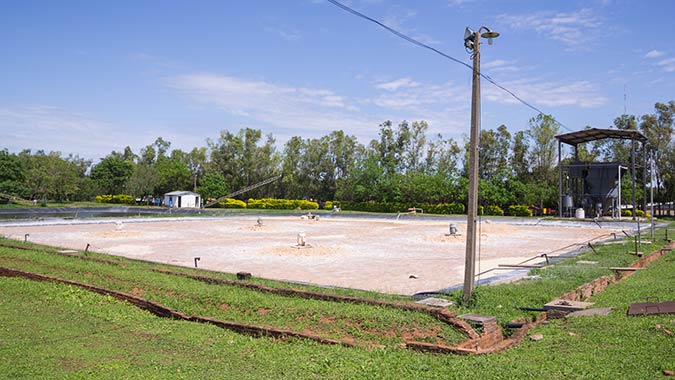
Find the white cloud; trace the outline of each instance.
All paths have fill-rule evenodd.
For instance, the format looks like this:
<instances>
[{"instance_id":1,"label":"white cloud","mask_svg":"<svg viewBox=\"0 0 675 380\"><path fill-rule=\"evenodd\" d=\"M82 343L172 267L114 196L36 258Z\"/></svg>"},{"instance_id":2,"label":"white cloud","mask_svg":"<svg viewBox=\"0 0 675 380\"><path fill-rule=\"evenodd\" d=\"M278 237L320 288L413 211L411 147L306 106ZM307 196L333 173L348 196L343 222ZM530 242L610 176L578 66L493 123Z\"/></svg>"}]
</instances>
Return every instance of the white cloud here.
<instances>
[{"instance_id":1,"label":"white cloud","mask_svg":"<svg viewBox=\"0 0 675 380\"><path fill-rule=\"evenodd\" d=\"M439 44L440 41L426 34L420 32L415 28L410 28L405 25L408 20L414 18L418 13L417 11L409 9L397 9L400 7L395 7L390 9L388 14L383 18L383 24L399 32L417 40L425 44L432 45Z\"/></svg>"},{"instance_id":2,"label":"white cloud","mask_svg":"<svg viewBox=\"0 0 675 380\"><path fill-rule=\"evenodd\" d=\"M89 158L99 158L102 153L121 149L119 141L123 141L127 139L121 136L116 128L110 124L96 120L84 115L67 111L57 107L43 106L20 106L18 107L0 107L0 128L3 132L2 148L6 148L12 151L20 151L24 149L52 151L59 151L66 155L71 153L76 154Z\"/></svg>"},{"instance_id":3,"label":"white cloud","mask_svg":"<svg viewBox=\"0 0 675 380\"><path fill-rule=\"evenodd\" d=\"M276 26L270 26L263 27L265 31L270 32L279 36L289 41L299 40L302 36L300 31L296 29L293 29Z\"/></svg>"},{"instance_id":4,"label":"white cloud","mask_svg":"<svg viewBox=\"0 0 675 380\"><path fill-rule=\"evenodd\" d=\"M564 82L547 82L534 79L521 79L508 82L502 82L501 84L529 103L535 105L551 107L564 106L576 106L584 108L594 108L607 104L610 100L599 93L597 86L588 81ZM500 103L515 104L520 102L505 92L491 85L486 85L483 90L483 94L487 100Z\"/></svg>"},{"instance_id":5,"label":"white cloud","mask_svg":"<svg viewBox=\"0 0 675 380\"><path fill-rule=\"evenodd\" d=\"M550 12L540 12L529 14L514 15L504 14L497 16L497 21L500 23L517 30L534 30L539 34L567 45L569 49L587 49L589 44L597 39L597 35L594 31L602 26L602 22L593 10L585 8L574 12L565 13L561 12L556 13Z\"/></svg>"},{"instance_id":6,"label":"white cloud","mask_svg":"<svg viewBox=\"0 0 675 380\"><path fill-rule=\"evenodd\" d=\"M382 89L390 91L395 91L401 88L409 88L418 87L419 83L414 81L410 78L406 77L407 78L400 78L393 81L381 83L374 86L379 89Z\"/></svg>"},{"instance_id":7,"label":"white cloud","mask_svg":"<svg viewBox=\"0 0 675 380\"><path fill-rule=\"evenodd\" d=\"M490 73L499 72L518 72L523 71L524 67L516 65L516 61L497 60L486 62L487 63L482 63L481 66L482 71L489 71Z\"/></svg>"},{"instance_id":8,"label":"white cloud","mask_svg":"<svg viewBox=\"0 0 675 380\"><path fill-rule=\"evenodd\" d=\"M465 132L469 124L470 87L456 84L452 82L437 84L417 81L412 78L407 77L388 82L381 82L375 81L372 86L376 93L371 96L361 100L362 106L374 106L374 110L383 114L390 120L424 120L428 122L430 127L428 132L429 136L440 133L447 137L458 137Z\"/></svg>"},{"instance_id":9,"label":"white cloud","mask_svg":"<svg viewBox=\"0 0 675 380\"><path fill-rule=\"evenodd\" d=\"M476 0L448 0L448 5L452 7L456 7L461 6L468 3L474 2Z\"/></svg>"},{"instance_id":10,"label":"white cloud","mask_svg":"<svg viewBox=\"0 0 675 380\"><path fill-rule=\"evenodd\" d=\"M317 137L335 130L342 130L349 134L368 139L374 137L373 130L381 121L358 112L358 108L339 95L330 90L288 86L257 80L251 80L210 73L199 73L182 75L168 80L167 85L195 102L209 106L214 106L228 114L246 118L248 126L275 131L275 138L286 139L297 134L306 137Z\"/></svg>"},{"instance_id":11,"label":"white cloud","mask_svg":"<svg viewBox=\"0 0 675 380\"><path fill-rule=\"evenodd\" d=\"M159 136L172 143L171 148L187 150L204 144L204 138L189 132L181 132L181 128L162 126L151 128L140 128L133 125L109 123L81 113L69 111L59 107L39 105L31 106L12 106L0 107L0 128L3 132L3 138L0 144L0 149L6 148L12 152L18 152L25 149L61 152L65 156L71 154L93 160L94 164L113 151L122 151L126 146L130 146L134 152L138 153L142 147L151 143Z\"/></svg>"},{"instance_id":12,"label":"white cloud","mask_svg":"<svg viewBox=\"0 0 675 380\"><path fill-rule=\"evenodd\" d=\"M437 107L468 99L467 88L458 86L451 82L448 82L440 85L425 83L420 83L408 78L402 78L394 81L375 85L375 89L381 89L387 91L368 99L364 99L362 103L375 105L382 108L388 108L394 110L399 110L404 109L409 111L420 112L431 107Z\"/></svg>"},{"instance_id":13,"label":"white cloud","mask_svg":"<svg viewBox=\"0 0 675 380\"><path fill-rule=\"evenodd\" d=\"M667 72L671 72L675 71L675 58L669 58L660 61L657 63L663 70Z\"/></svg>"},{"instance_id":14,"label":"white cloud","mask_svg":"<svg viewBox=\"0 0 675 380\"><path fill-rule=\"evenodd\" d=\"M664 56L665 54L664 52L657 50L652 50L645 54L644 58L658 58Z\"/></svg>"},{"instance_id":15,"label":"white cloud","mask_svg":"<svg viewBox=\"0 0 675 380\"><path fill-rule=\"evenodd\" d=\"M354 110L353 106L346 104L344 98L328 90L278 85L262 81L247 80L234 77L206 73L182 75L169 81L169 86L179 90L197 100L204 102L217 104L220 108L232 113L240 115L250 115L264 110L286 113L309 106L318 106Z\"/></svg>"}]
</instances>

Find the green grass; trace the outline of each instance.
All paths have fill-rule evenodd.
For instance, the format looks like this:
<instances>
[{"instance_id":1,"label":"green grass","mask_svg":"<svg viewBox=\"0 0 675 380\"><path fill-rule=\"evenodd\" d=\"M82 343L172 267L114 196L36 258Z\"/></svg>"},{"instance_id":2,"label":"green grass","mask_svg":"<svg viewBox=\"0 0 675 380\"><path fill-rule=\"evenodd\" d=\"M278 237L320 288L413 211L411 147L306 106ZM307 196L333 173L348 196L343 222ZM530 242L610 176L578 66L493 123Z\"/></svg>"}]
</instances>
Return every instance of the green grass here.
<instances>
[{"instance_id":1,"label":"green grass","mask_svg":"<svg viewBox=\"0 0 675 380\"><path fill-rule=\"evenodd\" d=\"M223 320L274 327L296 331L311 331L327 338L349 341L365 347L375 345L399 345L405 341L405 333L411 334L416 331L427 332L420 340L436 342L436 335L442 336L447 344L457 344L466 338L449 326L440 324L432 317L415 312L396 309L390 307L340 303L281 296L233 286L211 285L187 278L149 271L155 264L119 260L127 266L122 268L118 266L39 252L24 251L1 247L0 265L4 266L86 283L132 294L155 301L188 314L201 315Z\"/></svg>"},{"instance_id":2,"label":"green grass","mask_svg":"<svg viewBox=\"0 0 675 380\"><path fill-rule=\"evenodd\" d=\"M64 202L48 201L44 208L57 208L70 207L74 208L79 207L103 207L120 206L119 204L115 205L109 204L103 204L95 202L87 201L68 202ZM7 208L11 209L16 208L43 208L41 201L39 201L35 204L31 201L11 201L4 204L0 202L0 208Z\"/></svg>"},{"instance_id":3,"label":"green grass","mask_svg":"<svg viewBox=\"0 0 675 380\"><path fill-rule=\"evenodd\" d=\"M536 327L531 333L542 333L545 338L537 342L526 340L519 346L497 354L478 356L459 356L416 353L398 346L393 338L378 340L364 331L357 338L364 341L385 343L388 347L366 346L352 348L324 345L301 339L283 341L267 338L251 338L208 325L162 319L122 302L66 285L0 277L0 378L51 379L193 379L216 378L258 379L372 379L412 378L435 379L522 379L546 378L585 379L659 379L663 369L675 369L675 336L664 334L664 328L675 332L675 315L628 317L624 314L629 304L655 295L663 301L675 299L675 254L669 253L649 266L592 298L598 307L612 307L616 309L606 317L567 318ZM312 328L317 315L335 315L345 325L322 331L326 336L359 335L359 329L382 329L402 323L424 324L431 323L417 313L404 313L392 309L297 299L235 289L147 271L156 265L112 258L127 265L123 267L30 251L0 248L0 265L93 283L125 291L143 290L147 297L184 311L277 326L286 324L295 329ZM529 315L513 306L535 306L572 289L589 278L610 273L606 266L625 266L636 258L627 254L628 247L606 246L598 249L598 254L588 253L539 272L543 279L514 284L478 287L475 308L458 310L493 314L503 321ZM599 265L591 266L573 264L581 259L598 261ZM361 295L365 293L343 290L330 290L339 294ZM220 302L232 303L227 312L217 307ZM258 306L275 310L261 315ZM348 321L362 321L358 329ZM270 286L290 286L269 281Z\"/></svg>"}]
</instances>

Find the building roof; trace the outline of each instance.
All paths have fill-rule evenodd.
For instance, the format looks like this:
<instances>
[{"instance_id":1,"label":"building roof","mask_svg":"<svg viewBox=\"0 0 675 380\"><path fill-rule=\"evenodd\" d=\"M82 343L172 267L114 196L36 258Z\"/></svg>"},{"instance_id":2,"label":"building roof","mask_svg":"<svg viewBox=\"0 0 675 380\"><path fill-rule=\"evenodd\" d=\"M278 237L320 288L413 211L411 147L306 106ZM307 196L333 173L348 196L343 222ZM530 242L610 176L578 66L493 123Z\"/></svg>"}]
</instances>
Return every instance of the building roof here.
<instances>
[{"instance_id":1,"label":"building roof","mask_svg":"<svg viewBox=\"0 0 675 380\"><path fill-rule=\"evenodd\" d=\"M556 138L562 142L571 145L576 145L587 142L610 138L616 139L635 140L645 143L647 139L640 131L631 130L605 129L591 128L565 134L557 135Z\"/></svg>"},{"instance_id":2,"label":"building roof","mask_svg":"<svg viewBox=\"0 0 675 380\"><path fill-rule=\"evenodd\" d=\"M199 196L199 194L197 193L192 192L188 191L175 191L167 193L163 194L166 196L177 196L188 195L192 195Z\"/></svg>"}]
</instances>

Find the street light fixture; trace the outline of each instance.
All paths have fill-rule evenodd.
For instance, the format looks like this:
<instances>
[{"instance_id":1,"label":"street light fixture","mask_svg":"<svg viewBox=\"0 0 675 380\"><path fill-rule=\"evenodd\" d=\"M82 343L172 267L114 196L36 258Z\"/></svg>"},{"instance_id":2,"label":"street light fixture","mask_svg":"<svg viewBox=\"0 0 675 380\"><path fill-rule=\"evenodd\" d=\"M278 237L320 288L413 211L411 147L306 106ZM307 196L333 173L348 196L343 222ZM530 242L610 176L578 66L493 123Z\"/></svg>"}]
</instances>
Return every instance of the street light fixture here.
<instances>
[{"instance_id":1,"label":"street light fixture","mask_svg":"<svg viewBox=\"0 0 675 380\"><path fill-rule=\"evenodd\" d=\"M469 181L467 211L467 231L463 296L464 302L468 302L473 291L475 278L476 240L476 232L478 181L478 145L480 124L480 37L488 39L488 44L492 46L492 40L500 35L489 28L482 26L478 31L474 31L467 27L464 36L464 45L466 49L471 51L473 56L473 67L472 90L470 146L469 155Z\"/></svg>"}]
</instances>

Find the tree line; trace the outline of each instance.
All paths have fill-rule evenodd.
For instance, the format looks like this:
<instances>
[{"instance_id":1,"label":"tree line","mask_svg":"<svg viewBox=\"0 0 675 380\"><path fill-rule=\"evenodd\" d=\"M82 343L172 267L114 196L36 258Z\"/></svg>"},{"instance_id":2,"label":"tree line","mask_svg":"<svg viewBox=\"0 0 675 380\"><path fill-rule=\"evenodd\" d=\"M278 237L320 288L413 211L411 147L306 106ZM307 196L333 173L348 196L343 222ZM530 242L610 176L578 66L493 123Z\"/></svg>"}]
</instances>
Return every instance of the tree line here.
<instances>
[{"instance_id":1,"label":"tree line","mask_svg":"<svg viewBox=\"0 0 675 380\"><path fill-rule=\"evenodd\" d=\"M95 164L76 155L64 156L58 152L24 150L18 154L0 150L0 192L28 199L65 201L88 200L102 194L128 194L138 199L145 199L176 190L191 190L200 193L204 199L219 197L278 175L283 175L279 180L241 195L241 199L269 197L292 199L336 200L354 202L384 202L465 203L467 197L468 137L460 141L437 134L429 137L426 121L403 121L396 125L389 120L379 125L378 137L365 145L339 129L319 138L291 137L279 150L273 134L263 135L261 130L246 128L236 131L222 130L217 139L207 139L206 146L186 151L171 148L171 142L160 137L135 153L128 147L112 152ZM512 134L506 125L481 130L479 150L479 202L481 206L532 205L557 208L558 199L556 134L561 133L561 126L549 115L539 115L529 120L527 128ZM655 172L655 199L659 201L675 200L675 143L672 138L675 110L675 102L656 103L653 113L640 116L622 115L614 119L613 128L640 131L648 138L648 148L654 152ZM619 140L605 140L578 146L582 161L630 161L630 142ZM625 195L630 196L631 186L624 186Z\"/></svg>"}]
</instances>

